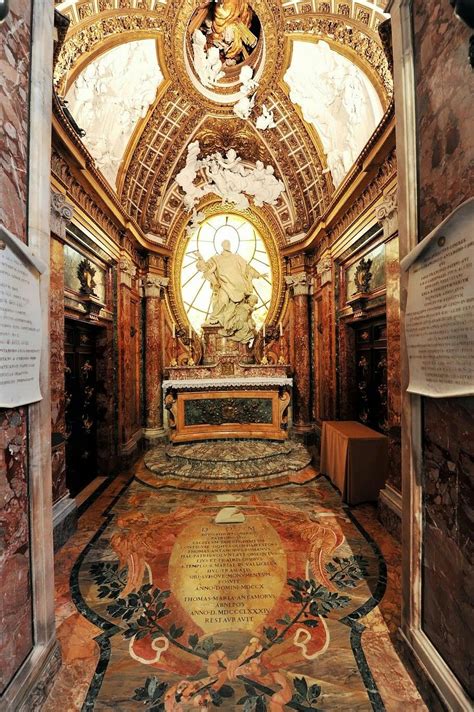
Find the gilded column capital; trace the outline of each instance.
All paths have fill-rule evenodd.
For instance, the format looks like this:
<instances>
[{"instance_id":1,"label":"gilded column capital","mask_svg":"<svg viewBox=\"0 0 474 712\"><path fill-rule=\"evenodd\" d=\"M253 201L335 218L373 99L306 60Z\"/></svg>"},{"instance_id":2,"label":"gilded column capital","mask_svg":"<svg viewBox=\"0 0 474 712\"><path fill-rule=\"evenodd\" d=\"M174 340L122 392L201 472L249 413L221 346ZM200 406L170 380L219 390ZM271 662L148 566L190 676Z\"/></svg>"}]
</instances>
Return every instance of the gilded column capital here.
<instances>
[{"instance_id":1,"label":"gilded column capital","mask_svg":"<svg viewBox=\"0 0 474 712\"><path fill-rule=\"evenodd\" d=\"M397 194L394 192L384 196L380 204L376 208L376 219L382 224L384 232L384 236L386 239L395 234L398 230L398 205Z\"/></svg>"},{"instance_id":2,"label":"gilded column capital","mask_svg":"<svg viewBox=\"0 0 474 712\"><path fill-rule=\"evenodd\" d=\"M301 296L299 295L307 296L310 292L312 281L312 279L306 272L302 272L294 275L289 275L285 276L285 282L288 288L290 289L293 296Z\"/></svg>"},{"instance_id":3,"label":"gilded column capital","mask_svg":"<svg viewBox=\"0 0 474 712\"><path fill-rule=\"evenodd\" d=\"M132 280L136 274L136 268L129 256L122 256L119 261L118 265L119 273L119 283L131 287L132 285Z\"/></svg>"},{"instance_id":4,"label":"gilded column capital","mask_svg":"<svg viewBox=\"0 0 474 712\"><path fill-rule=\"evenodd\" d=\"M144 294L145 298L161 298L166 290L169 284L169 278L154 274L149 274L145 276L143 282Z\"/></svg>"},{"instance_id":5,"label":"gilded column capital","mask_svg":"<svg viewBox=\"0 0 474 712\"><path fill-rule=\"evenodd\" d=\"M67 201L66 197L64 194L51 191L50 210L50 220L51 232L62 240L64 240L66 236L66 228L72 219L74 211L73 205Z\"/></svg>"},{"instance_id":6,"label":"gilded column capital","mask_svg":"<svg viewBox=\"0 0 474 712\"><path fill-rule=\"evenodd\" d=\"M316 265L316 274L319 279L321 287L331 282L332 280L332 258L330 252L327 251L322 253Z\"/></svg>"}]
</instances>

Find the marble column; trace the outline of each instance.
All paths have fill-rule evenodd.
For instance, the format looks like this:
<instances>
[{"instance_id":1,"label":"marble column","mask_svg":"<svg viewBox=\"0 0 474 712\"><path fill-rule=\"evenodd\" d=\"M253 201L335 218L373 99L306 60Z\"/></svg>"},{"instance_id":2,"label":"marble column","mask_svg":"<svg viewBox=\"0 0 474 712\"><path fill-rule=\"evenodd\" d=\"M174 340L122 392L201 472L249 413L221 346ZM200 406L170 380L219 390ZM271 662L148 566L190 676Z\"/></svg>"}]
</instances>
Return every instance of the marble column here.
<instances>
[{"instance_id":1,"label":"marble column","mask_svg":"<svg viewBox=\"0 0 474 712\"><path fill-rule=\"evenodd\" d=\"M163 368L163 323L162 302L164 294L169 282L169 278L150 273L144 278L145 318L145 350L144 357L145 379L145 404L146 424L144 435L149 441L164 436L161 388Z\"/></svg>"},{"instance_id":2,"label":"marble column","mask_svg":"<svg viewBox=\"0 0 474 712\"><path fill-rule=\"evenodd\" d=\"M305 272L301 272L284 278L290 290L292 300L293 322L294 381L293 396L293 422L295 431L302 433L312 431L311 418L311 403L310 336L309 305L309 297L311 285L311 280Z\"/></svg>"},{"instance_id":3,"label":"marble column","mask_svg":"<svg viewBox=\"0 0 474 712\"><path fill-rule=\"evenodd\" d=\"M51 197L50 290L50 359L52 454L53 518L53 532L55 549L59 548L69 537L76 528L76 503L70 496L66 483L66 454L65 389L64 370L65 366L64 349L64 243L66 235L66 228L73 216L73 207L66 199L64 195L53 191Z\"/></svg>"},{"instance_id":4,"label":"marble column","mask_svg":"<svg viewBox=\"0 0 474 712\"><path fill-rule=\"evenodd\" d=\"M389 447L389 467L386 486L380 491L378 509L380 518L386 527L396 538L401 539L401 522L402 506L401 483L401 403L400 326L400 278L398 232L398 205L396 192L392 192L384 196L381 202L376 209L376 216L383 228L386 250L386 313L387 335L387 411Z\"/></svg>"}]
</instances>

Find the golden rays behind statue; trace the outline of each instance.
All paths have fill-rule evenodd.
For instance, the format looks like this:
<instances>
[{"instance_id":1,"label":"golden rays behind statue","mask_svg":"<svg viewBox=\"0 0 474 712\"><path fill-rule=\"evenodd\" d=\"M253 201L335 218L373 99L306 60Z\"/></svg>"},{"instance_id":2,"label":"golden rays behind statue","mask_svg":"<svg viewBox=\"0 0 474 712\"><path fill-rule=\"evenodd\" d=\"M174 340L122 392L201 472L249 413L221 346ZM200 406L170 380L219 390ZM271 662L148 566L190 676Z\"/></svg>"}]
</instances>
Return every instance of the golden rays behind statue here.
<instances>
[{"instance_id":1,"label":"golden rays behind statue","mask_svg":"<svg viewBox=\"0 0 474 712\"><path fill-rule=\"evenodd\" d=\"M197 10L189 25L189 34L193 34L195 30L199 29L207 36L207 45L217 47L223 55L223 60L228 64L234 64L241 60L245 60L249 54L247 48L252 48L256 46L258 38L250 29L253 17L253 12L247 0L218 0L214 2L206 0Z\"/></svg>"}]
</instances>

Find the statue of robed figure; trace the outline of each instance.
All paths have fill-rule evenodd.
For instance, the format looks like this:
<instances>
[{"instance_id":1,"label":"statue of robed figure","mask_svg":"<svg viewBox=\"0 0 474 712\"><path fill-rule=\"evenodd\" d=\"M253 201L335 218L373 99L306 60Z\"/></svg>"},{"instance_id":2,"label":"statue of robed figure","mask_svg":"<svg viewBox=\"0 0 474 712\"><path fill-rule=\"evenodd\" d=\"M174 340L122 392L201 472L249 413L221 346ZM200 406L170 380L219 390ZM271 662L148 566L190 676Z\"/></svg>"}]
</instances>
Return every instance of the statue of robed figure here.
<instances>
[{"instance_id":1,"label":"statue of robed figure","mask_svg":"<svg viewBox=\"0 0 474 712\"><path fill-rule=\"evenodd\" d=\"M193 252L197 259L196 267L210 283L212 288L212 308L207 324L220 326L220 334L238 342L247 343L255 337L255 325L252 317L252 313L258 301L253 285L253 279L269 277L267 274L261 274L246 262L245 258L231 252L231 242L225 239L222 243L222 252L212 257L206 261L198 251Z\"/></svg>"}]
</instances>

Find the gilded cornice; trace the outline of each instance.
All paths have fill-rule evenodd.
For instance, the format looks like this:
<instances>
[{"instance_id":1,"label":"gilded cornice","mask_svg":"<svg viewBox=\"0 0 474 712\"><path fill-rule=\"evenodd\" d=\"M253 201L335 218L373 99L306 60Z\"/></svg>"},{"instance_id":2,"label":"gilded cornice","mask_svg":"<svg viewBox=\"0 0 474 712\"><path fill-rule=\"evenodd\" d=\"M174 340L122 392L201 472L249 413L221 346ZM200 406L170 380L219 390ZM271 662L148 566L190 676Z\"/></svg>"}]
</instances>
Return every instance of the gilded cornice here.
<instances>
[{"instance_id":1,"label":"gilded cornice","mask_svg":"<svg viewBox=\"0 0 474 712\"><path fill-rule=\"evenodd\" d=\"M153 251L168 255L168 248L149 243L138 225L124 209L115 192L95 166L94 160L69 122L56 95L53 96L53 144L60 146L59 150L53 150L52 159L52 172L64 187L70 197L74 200L118 243L122 234L126 231L132 235L135 242ZM67 158L63 156L65 150Z\"/></svg>"}]
</instances>

